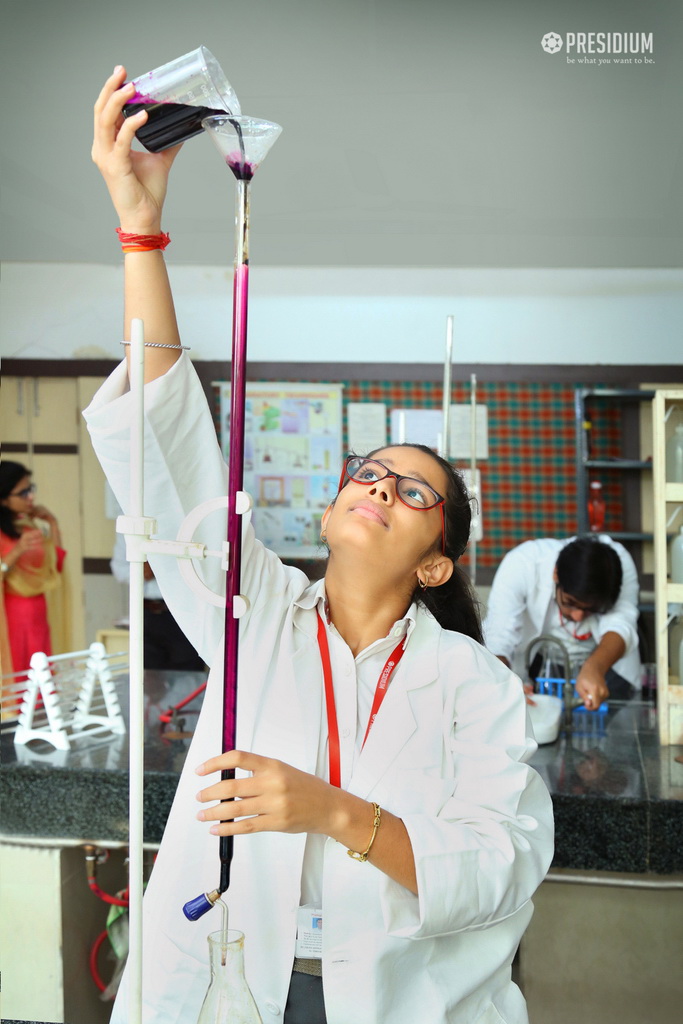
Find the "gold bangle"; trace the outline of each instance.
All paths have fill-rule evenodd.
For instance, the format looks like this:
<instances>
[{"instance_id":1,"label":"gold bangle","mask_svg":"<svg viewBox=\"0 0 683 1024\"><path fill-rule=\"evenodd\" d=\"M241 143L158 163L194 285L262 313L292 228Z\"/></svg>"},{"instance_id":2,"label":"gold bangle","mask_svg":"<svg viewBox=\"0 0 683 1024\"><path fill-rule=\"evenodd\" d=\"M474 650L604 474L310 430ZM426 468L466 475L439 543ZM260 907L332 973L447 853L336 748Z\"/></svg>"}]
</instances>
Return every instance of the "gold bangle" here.
<instances>
[{"instance_id":1,"label":"gold bangle","mask_svg":"<svg viewBox=\"0 0 683 1024\"><path fill-rule=\"evenodd\" d=\"M366 862L376 837L381 821L381 809L379 805L373 802L374 816L372 833L367 847L365 851L361 853L347 849L348 856L361 862Z\"/></svg>"}]
</instances>

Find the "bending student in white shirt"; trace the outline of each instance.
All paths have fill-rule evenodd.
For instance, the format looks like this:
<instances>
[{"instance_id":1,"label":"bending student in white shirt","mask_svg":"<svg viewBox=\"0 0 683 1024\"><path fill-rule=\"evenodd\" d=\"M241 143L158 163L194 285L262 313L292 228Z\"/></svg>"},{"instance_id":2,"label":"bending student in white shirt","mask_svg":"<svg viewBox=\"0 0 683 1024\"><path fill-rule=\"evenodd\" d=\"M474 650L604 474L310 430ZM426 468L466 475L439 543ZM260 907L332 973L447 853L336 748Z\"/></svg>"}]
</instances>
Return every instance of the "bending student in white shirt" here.
<instances>
[{"instance_id":1,"label":"bending student in white shirt","mask_svg":"<svg viewBox=\"0 0 683 1024\"><path fill-rule=\"evenodd\" d=\"M552 860L552 809L546 787L526 762L534 749L519 681L481 645L478 617L465 577L456 564L468 541L470 519L469 499L459 474L427 448L409 445L383 448L364 459L347 460L337 496L321 520L329 557L324 579L314 583L262 546L245 523L241 588L250 610L240 620L238 750L220 753L223 612L198 606L171 558L150 558L166 602L211 670L201 714L145 898L144 1021L148 1024L186 1024L196 1020L208 980L206 934L218 927L209 914L194 924L184 920L181 907L218 878L218 835L236 835L228 901L231 926L245 932L246 973L264 1022L326 1024L526 1023L524 998L511 980L511 961L532 913L531 898ZM146 349L146 513L155 517L161 537L172 537L186 514L199 503L226 492L226 471L201 387L186 355L177 348ZM173 150L155 155L131 152L132 135L147 115L122 120L125 70L117 68L96 103L94 155L126 233L157 236ZM126 366L122 363L85 411L95 448L121 505L127 509L130 402ZM178 347L179 337L163 255L158 249L125 256L125 331L132 317L143 318L147 341ZM302 973L296 944L299 907L311 905L322 910L321 962ZM337 709L338 753L327 726L326 690ZM125 980L111 1021L126 1021ZM387 669L391 676L374 719L374 702ZM220 782L220 769L236 768L237 779ZM219 547L225 524L218 524L211 548Z\"/></svg>"},{"instance_id":2,"label":"bending student in white shirt","mask_svg":"<svg viewBox=\"0 0 683 1024\"><path fill-rule=\"evenodd\" d=\"M629 699L642 683L637 629L639 588L635 564L625 548L606 535L565 539L543 538L524 542L505 555L494 577L484 624L486 646L522 677L526 677L525 652L530 641L541 634L553 636L562 641L573 665L578 665L576 687L586 706L595 709L611 695L615 699Z\"/></svg>"}]
</instances>

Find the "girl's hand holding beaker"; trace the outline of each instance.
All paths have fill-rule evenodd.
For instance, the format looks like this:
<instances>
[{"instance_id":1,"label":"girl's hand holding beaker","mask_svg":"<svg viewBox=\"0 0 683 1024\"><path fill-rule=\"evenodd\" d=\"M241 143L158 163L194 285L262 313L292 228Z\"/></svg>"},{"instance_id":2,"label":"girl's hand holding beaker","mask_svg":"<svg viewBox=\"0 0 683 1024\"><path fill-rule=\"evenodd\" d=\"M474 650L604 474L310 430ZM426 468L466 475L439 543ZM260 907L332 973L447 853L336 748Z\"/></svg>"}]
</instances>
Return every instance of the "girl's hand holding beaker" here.
<instances>
[{"instance_id":1,"label":"girl's hand holding beaker","mask_svg":"<svg viewBox=\"0 0 683 1024\"><path fill-rule=\"evenodd\" d=\"M181 346L167 271L161 252L170 239L161 230L161 218L170 168L181 147L169 148L160 153L140 152L131 149L135 131L148 117L146 110L124 119L121 111L135 88L132 84L124 85L125 68L118 66L105 83L95 104L92 158L104 179L120 221L125 259L125 291L124 344L130 340L132 318L143 320L146 338L156 347L146 347L145 381L150 381L168 370L180 354ZM137 242L137 247L126 248L126 243Z\"/></svg>"},{"instance_id":2,"label":"girl's hand holding beaker","mask_svg":"<svg viewBox=\"0 0 683 1024\"><path fill-rule=\"evenodd\" d=\"M126 76L125 67L117 66L102 88L94 107L94 139L91 155L105 181L115 208L120 218L120 227L127 232L154 234L161 230L161 217L170 168L181 147L179 145L156 154L136 151L131 148L135 132L148 118L147 112L143 110L127 119L122 116L122 108L136 90L132 83L123 84Z\"/></svg>"}]
</instances>

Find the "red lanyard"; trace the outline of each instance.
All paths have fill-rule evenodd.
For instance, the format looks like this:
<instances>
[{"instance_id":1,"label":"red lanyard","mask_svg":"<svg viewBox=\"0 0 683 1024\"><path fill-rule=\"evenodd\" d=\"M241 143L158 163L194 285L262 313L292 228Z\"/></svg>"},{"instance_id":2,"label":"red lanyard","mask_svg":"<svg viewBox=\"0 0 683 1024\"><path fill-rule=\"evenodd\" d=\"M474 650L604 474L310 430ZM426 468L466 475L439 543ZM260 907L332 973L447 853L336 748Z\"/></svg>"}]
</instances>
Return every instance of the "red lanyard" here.
<instances>
[{"instance_id":1,"label":"red lanyard","mask_svg":"<svg viewBox=\"0 0 683 1024\"><path fill-rule=\"evenodd\" d=\"M329 647L325 627L321 617L318 612L318 631L317 635L323 669L328 727L330 784L341 787L341 771L339 734L335 703ZM382 702L387 692L392 673L402 658L405 648L405 637L390 654L378 679L369 719L361 749L365 744Z\"/></svg>"}]
</instances>

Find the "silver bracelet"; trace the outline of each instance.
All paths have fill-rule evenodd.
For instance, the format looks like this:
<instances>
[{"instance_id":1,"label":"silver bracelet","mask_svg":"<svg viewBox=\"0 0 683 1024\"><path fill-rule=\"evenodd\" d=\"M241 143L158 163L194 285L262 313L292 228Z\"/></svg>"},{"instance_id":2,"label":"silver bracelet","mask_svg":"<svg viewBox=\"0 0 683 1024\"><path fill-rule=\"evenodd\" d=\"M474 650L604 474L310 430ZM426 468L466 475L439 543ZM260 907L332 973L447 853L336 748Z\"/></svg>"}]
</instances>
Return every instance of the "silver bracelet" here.
<instances>
[{"instance_id":1,"label":"silver bracelet","mask_svg":"<svg viewBox=\"0 0 683 1024\"><path fill-rule=\"evenodd\" d=\"M171 349L182 350L190 350L190 346L164 344L162 343L156 343L144 342L144 347L155 347ZM120 343L125 346L132 344L128 341L121 341Z\"/></svg>"}]
</instances>

